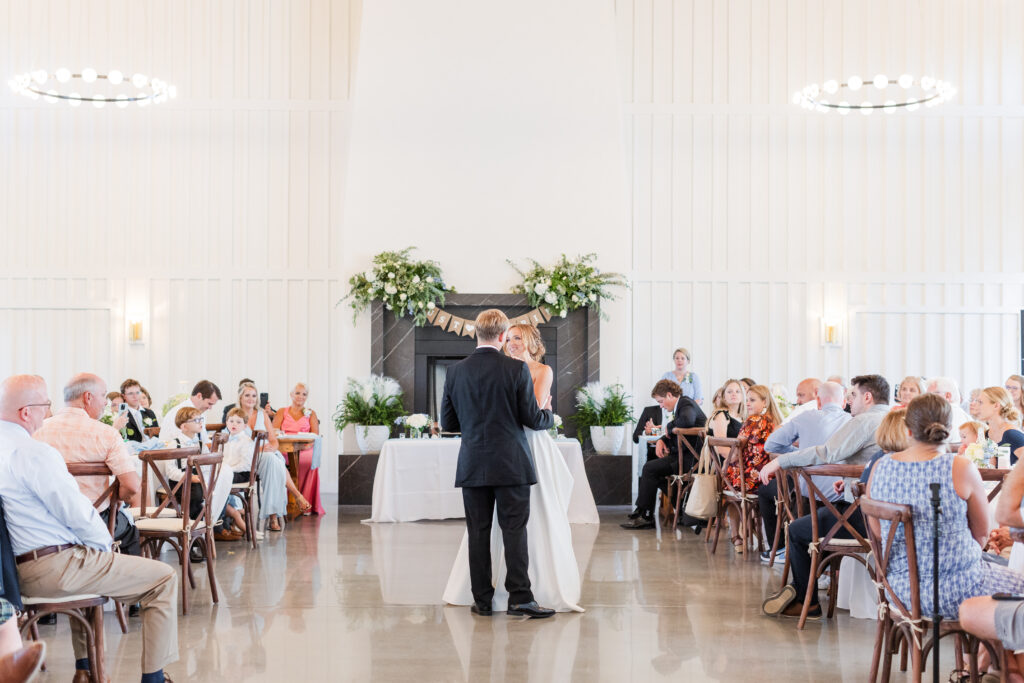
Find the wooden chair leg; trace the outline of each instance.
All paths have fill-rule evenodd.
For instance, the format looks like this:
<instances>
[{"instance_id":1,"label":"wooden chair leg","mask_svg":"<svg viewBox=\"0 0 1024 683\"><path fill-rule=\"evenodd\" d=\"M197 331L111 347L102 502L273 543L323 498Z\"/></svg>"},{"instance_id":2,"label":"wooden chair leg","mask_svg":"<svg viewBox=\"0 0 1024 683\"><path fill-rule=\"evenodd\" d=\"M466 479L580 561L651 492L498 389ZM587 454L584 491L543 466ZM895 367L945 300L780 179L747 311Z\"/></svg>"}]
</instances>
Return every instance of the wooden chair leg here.
<instances>
[{"instance_id":1,"label":"wooden chair leg","mask_svg":"<svg viewBox=\"0 0 1024 683\"><path fill-rule=\"evenodd\" d=\"M804 598L803 605L800 618L797 625L798 630L803 630L805 626L813 596L817 590L817 581L819 561L819 552L812 552L810 570L808 576L808 584Z\"/></svg>"},{"instance_id":2,"label":"wooden chair leg","mask_svg":"<svg viewBox=\"0 0 1024 683\"><path fill-rule=\"evenodd\" d=\"M838 581L839 565L842 559L841 555L836 555L829 561L830 583L828 593L829 604L828 617L830 619L834 618L838 594Z\"/></svg>"},{"instance_id":3,"label":"wooden chair leg","mask_svg":"<svg viewBox=\"0 0 1024 683\"><path fill-rule=\"evenodd\" d=\"M91 674L95 683L106 683L105 664L105 647L104 630L103 609L102 605L91 608L94 656L90 661Z\"/></svg>"},{"instance_id":4,"label":"wooden chair leg","mask_svg":"<svg viewBox=\"0 0 1024 683\"><path fill-rule=\"evenodd\" d=\"M880 662L885 639L885 626L884 628L885 619L878 617L876 625L876 632L869 678L870 683L876 683L878 679L879 667Z\"/></svg>"},{"instance_id":5,"label":"wooden chair leg","mask_svg":"<svg viewBox=\"0 0 1024 683\"><path fill-rule=\"evenodd\" d=\"M127 620L125 610L124 603L119 601L114 601L115 611L122 633L123 634L127 634Z\"/></svg>"},{"instance_id":6,"label":"wooden chair leg","mask_svg":"<svg viewBox=\"0 0 1024 683\"><path fill-rule=\"evenodd\" d=\"M194 577L192 572L190 556L191 544L185 544L179 552L179 556L182 569L182 579L181 583L182 599L182 614L187 616L189 605L189 593L190 585L194 589Z\"/></svg>"},{"instance_id":7,"label":"wooden chair leg","mask_svg":"<svg viewBox=\"0 0 1024 683\"><path fill-rule=\"evenodd\" d=\"M212 602L216 605L219 601L219 595L215 573L215 561L211 554L208 550L206 563L212 598ZM199 541L205 545L205 538Z\"/></svg>"}]
</instances>

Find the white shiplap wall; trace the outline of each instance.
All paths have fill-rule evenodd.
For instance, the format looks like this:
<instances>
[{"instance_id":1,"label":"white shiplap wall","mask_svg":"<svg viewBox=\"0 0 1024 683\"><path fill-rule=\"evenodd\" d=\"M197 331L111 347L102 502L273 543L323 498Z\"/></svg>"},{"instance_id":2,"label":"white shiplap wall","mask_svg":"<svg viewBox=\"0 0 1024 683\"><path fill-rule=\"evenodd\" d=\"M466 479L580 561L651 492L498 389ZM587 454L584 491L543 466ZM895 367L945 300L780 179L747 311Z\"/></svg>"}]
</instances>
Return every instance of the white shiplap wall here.
<instances>
[{"instance_id":1,"label":"white shiplap wall","mask_svg":"<svg viewBox=\"0 0 1024 683\"><path fill-rule=\"evenodd\" d=\"M1020 366L1019 312L1024 304L1024 220L1024 4L946 0L616 0L622 93L626 111L633 240L633 389L646 398L651 381L669 367L672 348L689 346L709 393L727 377L747 376L792 387L802 376L882 372L894 382L906 374L949 374L966 387L1000 383ZM809 114L789 103L793 92L809 83L850 76L899 75L929 73L954 82L961 92L952 105L895 116ZM841 322L842 348L823 348L820 329L823 315Z\"/></svg>"},{"instance_id":2,"label":"white shiplap wall","mask_svg":"<svg viewBox=\"0 0 1024 683\"><path fill-rule=\"evenodd\" d=\"M88 368L104 376L112 388L128 375L143 381L158 403L205 377L217 382L230 402L239 377L252 376L279 406L287 403L288 388L300 379L311 385L310 405L328 420L342 384L338 327L350 320L345 310L334 305L344 294L340 265L349 109L361 8L360 0L289 0L163 3L153 0L30 1L0 0L0 72L6 76L36 68L92 67L153 74L179 86L179 100L146 110L70 109L16 97L4 86L0 101L0 375L29 371L45 375L56 403L69 375ZM128 319L142 318L146 344L127 344ZM325 489L335 490L335 463L328 456L322 478ZM327 453L338 453L338 440L331 434Z\"/></svg>"}]
</instances>

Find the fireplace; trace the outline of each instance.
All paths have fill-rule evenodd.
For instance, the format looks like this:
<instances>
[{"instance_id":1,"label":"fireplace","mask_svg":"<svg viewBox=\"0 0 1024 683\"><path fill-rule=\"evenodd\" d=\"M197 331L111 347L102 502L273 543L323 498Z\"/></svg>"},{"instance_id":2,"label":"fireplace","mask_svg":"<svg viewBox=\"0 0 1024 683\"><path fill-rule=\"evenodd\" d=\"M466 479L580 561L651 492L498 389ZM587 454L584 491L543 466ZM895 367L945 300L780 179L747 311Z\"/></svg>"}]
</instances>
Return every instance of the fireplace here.
<instances>
[{"instance_id":1,"label":"fireplace","mask_svg":"<svg viewBox=\"0 0 1024 683\"><path fill-rule=\"evenodd\" d=\"M451 365L472 353L477 346L474 339L447 332L433 326L415 327L409 317L398 319L378 302L373 305L371 313L371 372L395 378L403 388L405 410L426 414L438 418L445 373ZM539 327L546 349L545 363L552 367L554 374L552 393L553 408L564 420L564 433L571 437L576 435L576 429L570 417L575 413L575 391L584 384L599 379L599 320L597 314L586 309L570 313L567 318L556 317ZM632 461L630 457L598 455L584 451L584 464L597 505L622 505L631 503ZM371 502L378 455L339 454L339 504L367 505ZM486 308L499 308L511 317L528 313L532 309L524 296L507 294L453 294L442 307L453 315L472 320Z\"/></svg>"}]
</instances>

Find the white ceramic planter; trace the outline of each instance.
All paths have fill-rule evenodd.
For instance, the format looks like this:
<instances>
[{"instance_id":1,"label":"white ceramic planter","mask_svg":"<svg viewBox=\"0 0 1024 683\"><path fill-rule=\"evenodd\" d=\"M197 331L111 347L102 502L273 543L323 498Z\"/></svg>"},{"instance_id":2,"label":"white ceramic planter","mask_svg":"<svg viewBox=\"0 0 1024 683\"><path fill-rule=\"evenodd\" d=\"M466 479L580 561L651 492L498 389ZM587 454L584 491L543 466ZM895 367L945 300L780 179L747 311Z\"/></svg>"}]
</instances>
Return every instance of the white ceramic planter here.
<instances>
[{"instance_id":1,"label":"white ceramic planter","mask_svg":"<svg viewBox=\"0 0 1024 683\"><path fill-rule=\"evenodd\" d=\"M606 455L614 454L622 443L625 432L625 425L619 425L607 427L598 427L594 426L590 427L590 437L596 452L599 454Z\"/></svg>"},{"instance_id":2,"label":"white ceramic planter","mask_svg":"<svg viewBox=\"0 0 1024 683\"><path fill-rule=\"evenodd\" d=\"M354 427L358 446L362 454L379 453L384 443L390 437L390 427L383 425L372 425L368 426L360 425L355 425Z\"/></svg>"}]
</instances>

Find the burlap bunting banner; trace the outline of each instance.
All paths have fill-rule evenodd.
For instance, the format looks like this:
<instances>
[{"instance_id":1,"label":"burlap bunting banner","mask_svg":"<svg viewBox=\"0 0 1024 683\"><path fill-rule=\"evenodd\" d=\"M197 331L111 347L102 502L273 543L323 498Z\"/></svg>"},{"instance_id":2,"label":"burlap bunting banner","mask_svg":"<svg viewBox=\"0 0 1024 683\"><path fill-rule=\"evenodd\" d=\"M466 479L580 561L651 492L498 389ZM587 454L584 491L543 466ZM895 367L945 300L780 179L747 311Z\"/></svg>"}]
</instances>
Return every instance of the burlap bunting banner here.
<instances>
[{"instance_id":1,"label":"burlap bunting banner","mask_svg":"<svg viewBox=\"0 0 1024 683\"><path fill-rule=\"evenodd\" d=\"M426 318L428 323L451 333L475 339L476 333L474 321L455 316L440 308L435 308L427 314ZM550 320L553 315L543 306L521 315L509 318L512 325L521 324L538 326Z\"/></svg>"}]
</instances>

